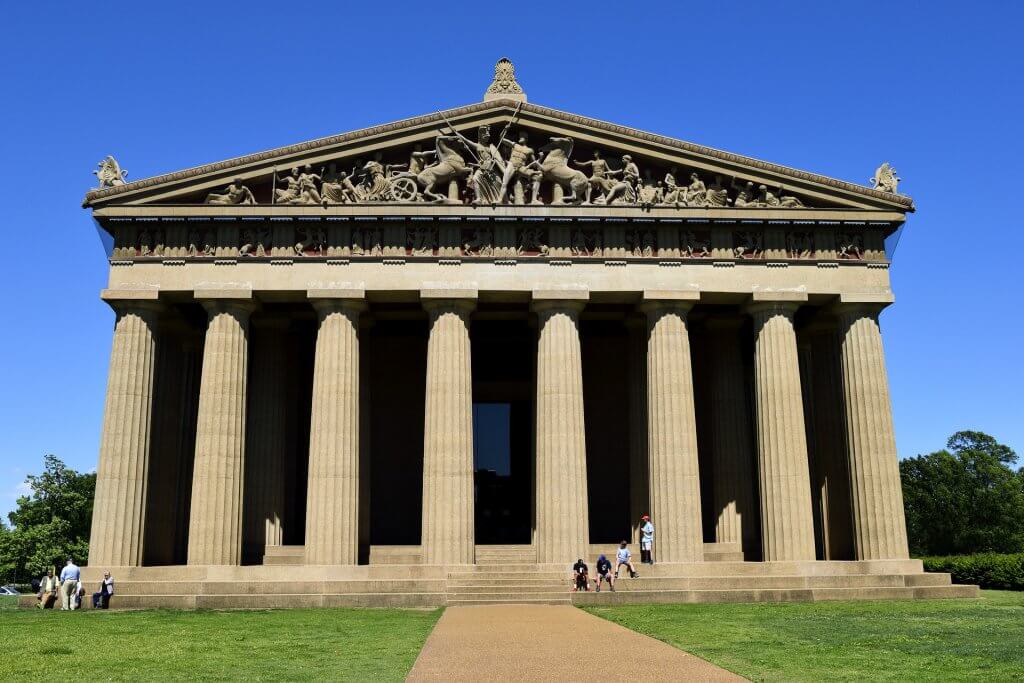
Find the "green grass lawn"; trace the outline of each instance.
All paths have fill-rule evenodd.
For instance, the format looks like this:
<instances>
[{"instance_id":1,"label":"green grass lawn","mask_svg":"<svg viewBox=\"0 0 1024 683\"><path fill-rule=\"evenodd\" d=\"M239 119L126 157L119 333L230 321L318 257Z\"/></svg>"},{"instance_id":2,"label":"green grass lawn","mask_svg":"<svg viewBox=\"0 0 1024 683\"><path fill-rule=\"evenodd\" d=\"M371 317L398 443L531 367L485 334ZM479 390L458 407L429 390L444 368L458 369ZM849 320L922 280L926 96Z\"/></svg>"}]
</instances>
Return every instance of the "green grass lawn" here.
<instances>
[{"instance_id":1,"label":"green grass lawn","mask_svg":"<svg viewBox=\"0 0 1024 683\"><path fill-rule=\"evenodd\" d=\"M56 672L78 680L288 680L404 680L442 610L352 609L298 609L265 611L75 611L5 610L0 616L0 634L6 654L0 658L0 680L47 680Z\"/></svg>"},{"instance_id":2,"label":"green grass lawn","mask_svg":"<svg viewBox=\"0 0 1024 683\"><path fill-rule=\"evenodd\" d=\"M1024 592L983 591L981 600L962 600L756 604L663 605L586 608L591 613L666 642L755 681L863 681L867 680L938 681L985 679L991 681L1024 680Z\"/></svg>"}]
</instances>

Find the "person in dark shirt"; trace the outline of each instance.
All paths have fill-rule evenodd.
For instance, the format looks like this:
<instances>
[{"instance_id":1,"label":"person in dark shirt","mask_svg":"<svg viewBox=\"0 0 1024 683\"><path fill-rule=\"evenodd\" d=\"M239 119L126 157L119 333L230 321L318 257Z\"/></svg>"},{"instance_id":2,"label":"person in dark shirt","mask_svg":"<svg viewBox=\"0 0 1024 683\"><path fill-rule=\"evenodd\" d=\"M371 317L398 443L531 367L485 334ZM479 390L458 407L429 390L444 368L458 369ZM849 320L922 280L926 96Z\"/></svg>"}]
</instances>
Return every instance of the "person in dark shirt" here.
<instances>
[{"instance_id":1,"label":"person in dark shirt","mask_svg":"<svg viewBox=\"0 0 1024 683\"><path fill-rule=\"evenodd\" d=\"M607 580L611 591L615 592L614 583L614 576L612 573L612 567L611 563L603 553L598 558L596 565L597 576L595 577L596 591L601 592L602 580Z\"/></svg>"},{"instance_id":2,"label":"person in dark shirt","mask_svg":"<svg viewBox=\"0 0 1024 683\"><path fill-rule=\"evenodd\" d=\"M576 592L580 590L589 591L589 579L588 566L581 557L573 566L573 575L574 579L573 592Z\"/></svg>"}]
</instances>

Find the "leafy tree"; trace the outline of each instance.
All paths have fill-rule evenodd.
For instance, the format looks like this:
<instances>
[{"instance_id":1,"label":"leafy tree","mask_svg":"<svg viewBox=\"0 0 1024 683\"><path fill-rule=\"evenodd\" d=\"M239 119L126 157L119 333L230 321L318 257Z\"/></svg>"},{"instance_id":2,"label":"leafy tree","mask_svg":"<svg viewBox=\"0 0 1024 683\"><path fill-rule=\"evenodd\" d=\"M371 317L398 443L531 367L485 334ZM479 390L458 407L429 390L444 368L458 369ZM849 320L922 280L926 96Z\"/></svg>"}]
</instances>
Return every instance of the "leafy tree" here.
<instances>
[{"instance_id":1,"label":"leafy tree","mask_svg":"<svg viewBox=\"0 0 1024 683\"><path fill-rule=\"evenodd\" d=\"M910 548L913 555L955 555L989 551L1009 553L1024 552L1024 469L1015 472L1010 466L1018 460L1013 450L980 431L960 431L951 436L944 450L903 460L900 466Z\"/></svg>"},{"instance_id":2,"label":"leafy tree","mask_svg":"<svg viewBox=\"0 0 1024 683\"><path fill-rule=\"evenodd\" d=\"M83 563L87 556L96 477L94 473L80 473L68 467L55 455L45 455L43 474L28 476L26 480L31 489L30 495L18 497L17 509L8 515L12 528L0 526L0 581L27 582L31 577L41 575L48 567L62 565L65 558L70 556Z\"/></svg>"}]
</instances>

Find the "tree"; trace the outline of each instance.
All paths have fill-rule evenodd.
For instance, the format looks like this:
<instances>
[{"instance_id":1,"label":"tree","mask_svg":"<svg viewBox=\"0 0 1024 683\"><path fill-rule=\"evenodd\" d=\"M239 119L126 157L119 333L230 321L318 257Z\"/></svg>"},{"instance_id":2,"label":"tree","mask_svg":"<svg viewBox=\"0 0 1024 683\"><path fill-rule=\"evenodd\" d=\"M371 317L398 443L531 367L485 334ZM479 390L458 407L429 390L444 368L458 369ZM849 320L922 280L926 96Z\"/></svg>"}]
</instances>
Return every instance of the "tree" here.
<instances>
[{"instance_id":1,"label":"tree","mask_svg":"<svg viewBox=\"0 0 1024 683\"><path fill-rule=\"evenodd\" d=\"M80 473L67 467L55 455L45 455L43 474L28 476L26 480L31 489L30 495L18 497L17 509L8 515L12 528L0 526L0 581L27 582L31 577L41 575L48 567L62 565L65 557L71 556L81 563L87 558L96 477L94 473Z\"/></svg>"},{"instance_id":2,"label":"tree","mask_svg":"<svg viewBox=\"0 0 1024 683\"><path fill-rule=\"evenodd\" d=\"M982 552L1024 552L1024 469L1015 472L1010 466L1018 459L1013 450L980 431L960 431L951 436L944 450L903 460L900 467L910 548L913 555L949 555Z\"/></svg>"}]
</instances>

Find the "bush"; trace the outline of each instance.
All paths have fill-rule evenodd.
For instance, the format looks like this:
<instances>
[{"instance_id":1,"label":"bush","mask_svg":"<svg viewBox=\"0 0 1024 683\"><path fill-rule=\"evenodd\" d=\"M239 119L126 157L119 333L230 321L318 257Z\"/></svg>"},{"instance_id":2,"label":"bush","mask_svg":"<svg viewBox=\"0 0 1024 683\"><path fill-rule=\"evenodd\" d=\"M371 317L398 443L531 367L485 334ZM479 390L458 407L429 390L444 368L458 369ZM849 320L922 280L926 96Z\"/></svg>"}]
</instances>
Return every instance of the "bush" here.
<instances>
[{"instance_id":1,"label":"bush","mask_svg":"<svg viewBox=\"0 0 1024 683\"><path fill-rule=\"evenodd\" d=\"M976 584L983 588L1017 590L1024 590L1024 553L1007 554L993 553L981 553L973 555L928 557L922 558L925 571L949 573L955 583L966 584Z\"/></svg>"}]
</instances>

